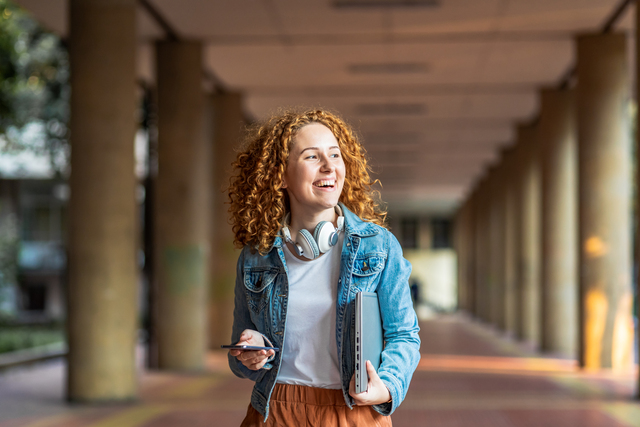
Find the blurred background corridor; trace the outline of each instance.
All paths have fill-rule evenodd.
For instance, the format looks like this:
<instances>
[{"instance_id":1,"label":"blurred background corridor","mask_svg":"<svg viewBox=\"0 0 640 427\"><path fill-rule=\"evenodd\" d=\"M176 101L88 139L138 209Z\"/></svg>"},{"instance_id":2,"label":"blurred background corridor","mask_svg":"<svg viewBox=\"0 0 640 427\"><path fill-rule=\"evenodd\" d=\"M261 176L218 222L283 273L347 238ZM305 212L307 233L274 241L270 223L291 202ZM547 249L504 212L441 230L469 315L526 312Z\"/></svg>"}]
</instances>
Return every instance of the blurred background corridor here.
<instances>
[{"instance_id":1,"label":"blurred background corridor","mask_svg":"<svg viewBox=\"0 0 640 427\"><path fill-rule=\"evenodd\" d=\"M389 225L414 268L409 285L422 328L422 359L404 403L392 417L395 426L640 426L638 354L638 288L637 93L640 10L632 0L43 0L0 0L0 427L238 425L247 409L252 383L234 378L219 347L230 340L237 255L227 216L225 187L244 129L281 108L327 108L340 113L356 130L367 152L381 201L389 213Z\"/></svg>"}]
</instances>

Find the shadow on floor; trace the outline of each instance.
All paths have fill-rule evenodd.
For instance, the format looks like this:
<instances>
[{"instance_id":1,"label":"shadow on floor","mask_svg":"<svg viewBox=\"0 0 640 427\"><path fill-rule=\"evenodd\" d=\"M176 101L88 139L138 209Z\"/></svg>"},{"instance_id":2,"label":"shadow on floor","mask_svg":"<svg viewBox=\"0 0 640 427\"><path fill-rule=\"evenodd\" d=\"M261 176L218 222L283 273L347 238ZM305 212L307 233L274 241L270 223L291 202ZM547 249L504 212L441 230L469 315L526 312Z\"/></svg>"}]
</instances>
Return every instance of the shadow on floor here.
<instances>
[{"instance_id":1,"label":"shadow on floor","mask_svg":"<svg viewBox=\"0 0 640 427\"><path fill-rule=\"evenodd\" d=\"M538 356L527 347L505 338L489 327L458 314L438 316L421 322L422 359L415 374L405 401L392 417L394 427L468 427L640 427L640 403L634 399L637 374L632 372L620 375L605 372L589 374L578 371L574 360ZM70 406L64 403L65 360L50 361L32 367L16 369L0 374L0 427L97 427L238 426L245 414L252 386L251 382L233 377L226 364L226 352L216 351L210 353L208 361L209 372L201 375L182 375L140 371L140 401L126 405L92 406Z\"/></svg>"}]
</instances>

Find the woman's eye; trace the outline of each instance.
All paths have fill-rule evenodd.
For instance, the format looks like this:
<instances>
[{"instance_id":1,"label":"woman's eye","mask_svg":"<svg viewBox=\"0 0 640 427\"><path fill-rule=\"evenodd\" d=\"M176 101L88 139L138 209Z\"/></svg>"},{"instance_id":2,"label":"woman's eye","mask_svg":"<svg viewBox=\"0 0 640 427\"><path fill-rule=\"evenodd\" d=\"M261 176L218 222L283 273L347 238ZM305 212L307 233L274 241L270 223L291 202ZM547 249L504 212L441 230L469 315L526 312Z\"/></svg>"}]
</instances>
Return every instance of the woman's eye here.
<instances>
[{"instance_id":1,"label":"woman's eye","mask_svg":"<svg viewBox=\"0 0 640 427\"><path fill-rule=\"evenodd\" d=\"M305 158L307 159L314 159L318 157L315 155L310 155Z\"/></svg>"}]
</instances>

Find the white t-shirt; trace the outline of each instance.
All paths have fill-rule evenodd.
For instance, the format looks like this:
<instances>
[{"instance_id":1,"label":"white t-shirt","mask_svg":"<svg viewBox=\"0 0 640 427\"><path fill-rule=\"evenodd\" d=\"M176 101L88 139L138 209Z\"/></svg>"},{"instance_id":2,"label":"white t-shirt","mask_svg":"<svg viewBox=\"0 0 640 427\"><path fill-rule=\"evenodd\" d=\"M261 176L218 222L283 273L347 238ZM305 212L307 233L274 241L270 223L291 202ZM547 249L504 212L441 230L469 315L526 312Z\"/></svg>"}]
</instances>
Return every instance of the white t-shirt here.
<instances>
[{"instance_id":1,"label":"white t-shirt","mask_svg":"<svg viewBox=\"0 0 640 427\"><path fill-rule=\"evenodd\" d=\"M339 277L341 251L344 233L341 231L337 245L328 252L314 260L302 261L295 257L286 245L284 252L289 274L289 290L288 307L281 366L278 376L278 383L301 385L333 389L341 389L341 383L336 338L336 311L337 289Z\"/></svg>"}]
</instances>

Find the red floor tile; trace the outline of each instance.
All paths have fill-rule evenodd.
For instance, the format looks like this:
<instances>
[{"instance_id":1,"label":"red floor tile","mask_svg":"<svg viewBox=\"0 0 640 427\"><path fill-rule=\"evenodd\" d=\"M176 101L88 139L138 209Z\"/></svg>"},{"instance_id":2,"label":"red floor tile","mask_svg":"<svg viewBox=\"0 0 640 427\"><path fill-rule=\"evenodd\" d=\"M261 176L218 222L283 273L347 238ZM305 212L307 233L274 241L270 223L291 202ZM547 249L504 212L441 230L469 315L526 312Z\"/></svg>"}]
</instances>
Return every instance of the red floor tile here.
<instances>
[{"instance_id":1,"label":"red floor tile","mask_svg":"<svg viewBox=\"0 0 640 427\"><path fill-rule=\"evenodd\" d=\"M617 421L608 415L600 411L587 409L575 410L563 409L565 410L515 410L505 411L505 414L510 421L511 425L519 427L629 427L628 424Z\"/></svg>"}]
</instances>

